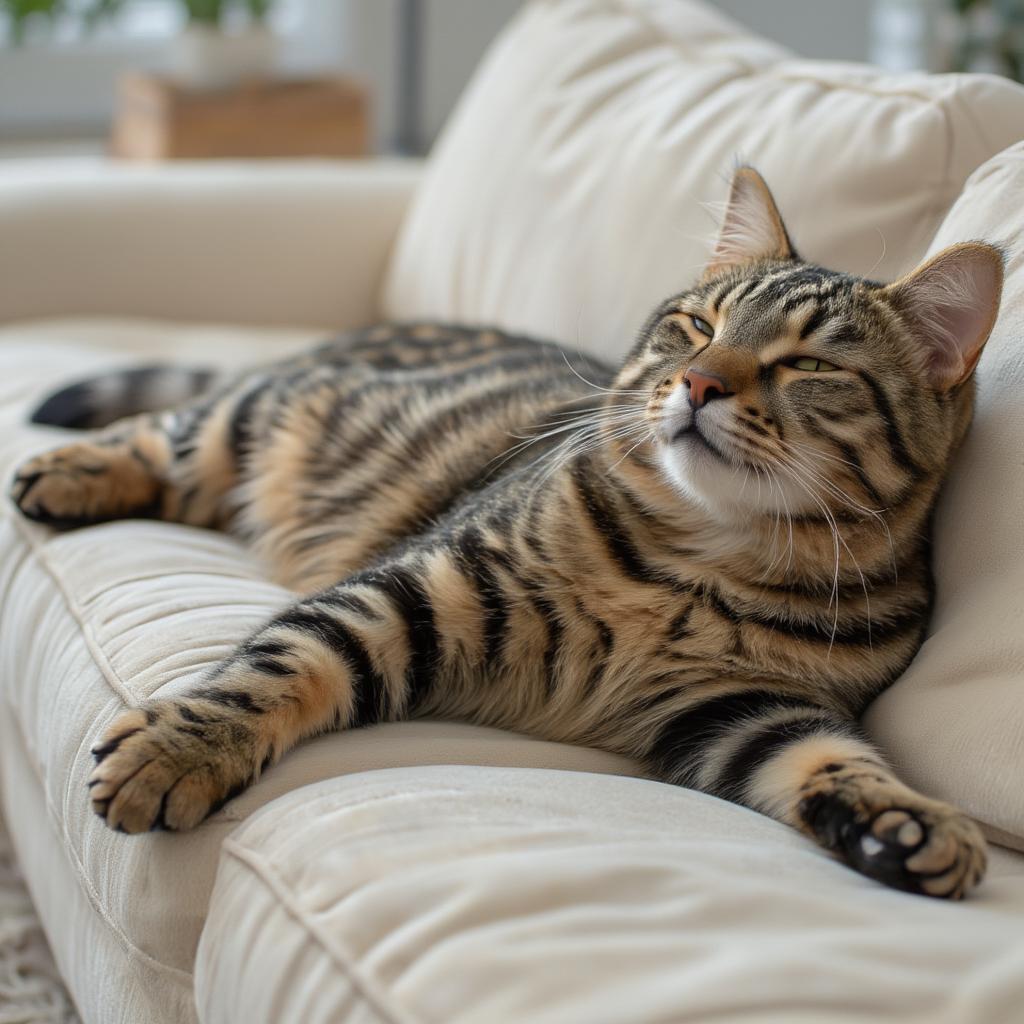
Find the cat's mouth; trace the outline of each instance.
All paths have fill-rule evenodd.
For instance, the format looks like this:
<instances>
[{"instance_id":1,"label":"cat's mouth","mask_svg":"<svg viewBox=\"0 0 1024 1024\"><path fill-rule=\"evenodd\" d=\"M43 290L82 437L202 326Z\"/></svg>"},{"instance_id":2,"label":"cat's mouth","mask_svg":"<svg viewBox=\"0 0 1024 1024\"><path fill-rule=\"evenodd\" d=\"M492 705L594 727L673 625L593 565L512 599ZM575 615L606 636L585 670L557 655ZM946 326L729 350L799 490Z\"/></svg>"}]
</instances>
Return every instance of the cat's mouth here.
<instances>
[{"instance_id":1,"label":"cat's mouth","mask_svg":"<svg viewBox=\"0 0 1024 1024\"><path fill-rule=\"evenodd\" d=\"M731 461L699 428L694 417L690 423L679 430L671 437L670 444L674 445L678 443L691 443L706 451L718 460L729 463Z\"/></svg>"}]
</instances>

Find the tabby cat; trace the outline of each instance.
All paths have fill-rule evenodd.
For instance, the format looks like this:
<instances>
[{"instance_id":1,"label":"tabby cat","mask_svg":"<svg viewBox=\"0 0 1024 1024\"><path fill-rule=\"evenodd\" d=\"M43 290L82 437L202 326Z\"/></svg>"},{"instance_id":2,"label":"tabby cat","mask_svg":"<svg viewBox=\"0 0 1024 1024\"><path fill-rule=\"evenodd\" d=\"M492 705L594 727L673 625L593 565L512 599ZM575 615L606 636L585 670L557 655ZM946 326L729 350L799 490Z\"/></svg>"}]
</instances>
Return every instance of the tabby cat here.
<instances>
[{"instance_id":1,"label":"tabby cat","mask_svg":"<svg viewBox=\"0 0 1024 1024\"><path fill-rule=\"evenodd\" d=\"M972 414L974 368L996 317L1003 271L999 252L980 242L953 246L889 286L821 268L797 256L767 187L754 170L741 167L734 176L721 232L702 278L653 312L618 372L556 346L494 331L430 325L387 326L354 332L300 357L230 377L150 369L72 386L44 403L34 421L100 429L83 440L25 462L12 484L12 498L28 518L60 528L141 515L237 532L301 598L262 627L184 696L150 700L119 714L93 749L92 803L110 827L127 832L194 827L305 736L423 715L465 720L629 755L657 778L734 800L789 823L869 877L905 890L958 899L981 879L986 859L984 840L967 816L902 784L857 728L857 714L905 669L923 640L932 599L928 533L939 486Z\"/></svg>"}]
</instances>

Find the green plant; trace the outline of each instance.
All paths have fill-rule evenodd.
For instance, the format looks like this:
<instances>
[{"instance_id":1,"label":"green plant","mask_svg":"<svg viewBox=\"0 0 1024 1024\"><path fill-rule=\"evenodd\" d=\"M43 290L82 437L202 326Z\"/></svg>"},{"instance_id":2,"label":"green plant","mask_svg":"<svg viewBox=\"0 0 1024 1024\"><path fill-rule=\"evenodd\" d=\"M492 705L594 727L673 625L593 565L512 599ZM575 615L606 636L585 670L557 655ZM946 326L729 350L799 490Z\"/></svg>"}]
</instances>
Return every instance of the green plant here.
<instances>
[{"instance_id":1,"label":"green plant","mask_svg":"<svg viewBox=\"0 0 1024 1024\"><path fill-rule=\"evenodd\" d=\"M956 45L955 64L957 70L971 70L981 60L985 69L992 67L1019 80L1024 80L1024 0L954 0L953 5L960 20L960 30Z\"/></svg>"},{"instance_id":2,"label":"green plant","mask_svg":"<svg viewBox=\"0 0 1024 1024\"><path fill-rule=\"evenodd\" d=\"M9 42L16 46L24 41L27 28L31 22L53 22L59 17L73 17L79 20L86 30L92 30L103 21L114 16L133 0L86 0L76 3L65 0L0 0L0 14L6 15ZM275 0L178 0L187 21L214 27L222 27L230 11L242 9L253 22L264 23Z\"/></svg>"}]
</instances>

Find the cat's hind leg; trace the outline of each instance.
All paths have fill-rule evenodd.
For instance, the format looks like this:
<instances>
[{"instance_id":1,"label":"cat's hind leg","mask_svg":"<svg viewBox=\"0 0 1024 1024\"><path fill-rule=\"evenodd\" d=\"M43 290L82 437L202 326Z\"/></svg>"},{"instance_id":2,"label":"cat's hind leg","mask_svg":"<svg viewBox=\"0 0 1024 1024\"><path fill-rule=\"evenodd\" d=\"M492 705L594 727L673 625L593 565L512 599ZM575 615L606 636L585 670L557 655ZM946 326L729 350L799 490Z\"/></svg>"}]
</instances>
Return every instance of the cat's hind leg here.
<instances>
[{"instance_id":1,"label":"cat's hind leg","mask_svg":"<svg viewBox=\"0 0 1024 1024\"><path fill-rule=\"evenodd\" d=\"M242 379L232 386L191 400L171 412L138 414L84 434L81 439L29 459L17 468L9 490L13 502L27 518L59 528L77 527L115 519L148 517L200 526L221 526L225 517L225 497L239 480L239 454L236 440L250 411L250 397L255 386L265 387L261 378Z\"/></svg>"},{"instance_id":2,"label":"cat's hind leg","mask_svg":"<svg viewBox=\"0 0 1024 1024\"><path fill-rule=\"evenodd\" d=\"M167 434L154 424L130 422L110 431L75 442L31 458L18 467L10 488L11 498L24 516L35 521L62 528L81 526L117 518L161 515L167 473L173 458L173 447Z\"/></svg>"}]
</instances>

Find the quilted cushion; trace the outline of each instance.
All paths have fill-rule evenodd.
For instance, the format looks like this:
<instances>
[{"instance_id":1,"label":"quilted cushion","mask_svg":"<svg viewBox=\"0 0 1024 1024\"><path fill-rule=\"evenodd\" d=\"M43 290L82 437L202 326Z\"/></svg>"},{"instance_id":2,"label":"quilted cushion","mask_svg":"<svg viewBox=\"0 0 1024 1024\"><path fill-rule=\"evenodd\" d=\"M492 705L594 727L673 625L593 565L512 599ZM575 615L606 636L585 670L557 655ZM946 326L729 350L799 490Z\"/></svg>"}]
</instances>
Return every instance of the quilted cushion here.
<instances>
[{"instance_id":1,"label":"quilted cushion","mask_svg":"<svg viewBox=\"0 0 1024 1024\"><path fill-rule=\"evenodd\" d=\"M95 737L127 702L187 686L290 598L230 537L170 524L130 520L57 535L22 519L5 498L0 508L0 780L5 817L61 968L76 1001L90 1024L129 1020L180 1024L193 1018L191 970L221 841L254 808L307 783L353 771L396 765L473 762L629 772L630 764L611 755L520 738L493 730L438 723L414 723L321 737L288 756L255 786L192 834L130 837L110 832L90 811L85 786ZM62 380L145 359L238 365L272 357L310 339L304 332L190 327L124 321L21 324L0 328L0 475L6 480L18 459L64 440L64 432L26 426L27 411L42 394Z\"/></svg>"},{"instance_id":2,"label":"quilted cushion","mask_svg":"<svg viewBox=\"0 0 1024 1024\"><path fill-rule=\"evenodd\" d=\"M832 861L787 827L708 796L646 781L549 771L437 767L416 771L397 769L315 785L255 815L226 842L197 963L196 994L203 1024L412 1024L681 1024L716 1021L749 1024L922 1024L928 1022L1007 1024L1019 1020L1024 993L1024 858L1004 851L996 855L989 880L976 898L956 906L884 889Z\"/></svg>"},{"instance_id":3,"label":"quilted cushion","mask_svg":"<svg viewBox=\"0 0 1024 1024\"><path fill-rule=\"evenodd\" d=\"M654 304L691 281L704 261L714 222L700 203L724 199L729 173L737 157L754 163L771 183L799 250L823 264L887 279L919 260L966 178L979 164L1024 136L1024 88L998 77L883 73L867 66L801 60L742 29L708 5L686 0L532 0L495 44L445 130L401 230L383 295L389 315L401 318L425 315L501 324L557 338L600 355L620 357Z\"/></svg>"}]
</instances>

